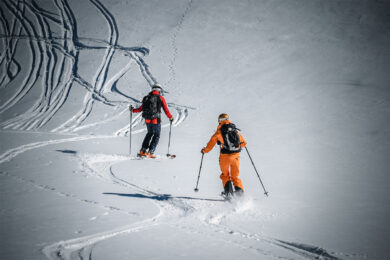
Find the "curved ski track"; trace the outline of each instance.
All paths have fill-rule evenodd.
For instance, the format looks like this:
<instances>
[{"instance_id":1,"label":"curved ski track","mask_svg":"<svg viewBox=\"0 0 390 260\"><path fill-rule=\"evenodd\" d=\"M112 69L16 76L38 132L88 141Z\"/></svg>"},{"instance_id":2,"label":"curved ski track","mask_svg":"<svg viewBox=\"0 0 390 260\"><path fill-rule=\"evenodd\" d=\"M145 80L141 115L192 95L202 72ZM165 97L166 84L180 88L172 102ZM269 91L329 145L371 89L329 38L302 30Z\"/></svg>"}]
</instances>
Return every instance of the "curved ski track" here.
<instances>
[{"instance_id":1,"label":"curved ski track","mask_svg":"<svg viewBox=\"0 0 390 260\"><path fill-rule=\"evenodd\" d=\"M43 250L44 254L50 259L92 259L93 248L99 243L114 237L142 231L161 225L167 225L171 228L178 229L189 234L197 234L205 237L209 237L242 249L249 250L258 255L279 259L295 259L299 258L312 259L338 259L333 252L329 253L324 249L314 246L270 238L263 235L244 232L225 225L222 220L234 214L246 214L254 219L264 217L255 212L251 212L252 201L238 201L228 205L222 201L211 199L204 199L188 197L176 197L166 194L160 194L118 177L113 170L113 165L121 161L128 160L128 157L119 155L91 154L76 155L89 177L93 176L107 182L119 185L128 189L132 193L137 192L139 197L151 198L152 203L160 210L157 215L134 224L125 226L108 231L59 242L46 246ZM216 216L211 215L203 210L217 207L217 203L224 203ZM287 254L280 255L274 252L275 247L284 250ZM246 241L256 242L256 246L248 245ZM102 169L94 164L106 164ZM125 196L127 194L113 194Z\"/></svg>"},{"instance_id":2,"label":"curved ski track","mask_svg":"<svg viewBox=\"0 0 390 260\"><path fill-rule=\"evenodd\" d=\"M325 250L316 246L270 238L260 234L249 233L226 225L223 220L235 214L243 214L253 220L264 218L264 214L252 209L252 200L235 202L228 204L216 199L205 199L189 197L176 197L166 194L160 194L118 177L112 167L119 162L131 159L127 156L107 154L77 154L73 155L80 161L83 168L82 175L87 178L92 177L97 178L102 181L128 188L130 193L138 192L139 196L151 199L152 203L159 209L158 214L142 221L103 232L59 242L44 247L42 251L48 259L92 259L92 252L95 245L106 240L120 235L124 235L151 229L159 225L167 225L171 228L179 229L189 234L196 234L223 242L239 248L252 251L260 257L265 255L269 258L288 259L304 258L309 259L338 259L335 255L339 255L345 258L354 256L346 254L329 253ZM109 205L105 205L100 202L82 198L70 193L62 192L58 188L38 183L32 180L2 172L0 174L31 185L38 189L45 190L54 194L108 210L129 215L136 215L140 214ZM113 136L77 136L68 138L38 142L24 145L9 150L0 156L0 164L9 161L24 152L50 145L71 142L103 138L113 138ZM287 256L273 252L275 247L287 251ZM209 209L217 208L217 212L209 212ZM256 247L245 242L256 242Z\"/></svg>"},{"instance_id":3,"label":"curved ski track","mask_svg":"<svg viewBox=\"0 0 390 260\"><path fill-rule=\"evenodd\" d=\"M52 0L56 9L56 13L49 12L41 8L36 0L20 1L4 0L0 9L1 16L0 23L0 36L6 51L1 52L0 61L1 68L0 88L7 88L17 77L22 78L22 83L14 87L14 94L0 104L0 113L4 113L21 102L24 97L34 88L40 85L41 93L36 102L25 112L15 117L0 123L0 128L7 129L28 130L39 129L48 123L67 101L71 89L75 82L84 87L87 91L79 111L73 116L50 131L55 132L75 132L108 122L102 119L86 125L84 123L93 110L96 101L120 110L119 114L123 116L132 102L139 105L140 101L121 92L116 88L117 82L132 68L133 64L137 66L142 76L150 86L157 82L141 55L148 55L149 49L142 47L123 47L118 44L119 32L115 19L106 7L99 0L90 0L91 4L98 10L107 23L109 29L107 39L98 39L78 37L76 18L67 0ZM84 50L106 50L99 66L93 79L90 83L78 74L78 62L80 53ZM15 57L20 41L26 41L32 62L26 65L26 75L21 75L21 66ZM112 62L117 52L129 58L129 63L109 78L108 76ZM172 104L168 105L177 111L175 126L181 123L187 116L189 107ZM108 99L107 94L115 94L120 96L124 101L116 101ZM115 135L123 135L129 132L128 126L117 130ZM53 27L61 28L61 36L54 36ZM12 17L11 24L4 17L5 11Z\"/></svg>"}]
</instances>

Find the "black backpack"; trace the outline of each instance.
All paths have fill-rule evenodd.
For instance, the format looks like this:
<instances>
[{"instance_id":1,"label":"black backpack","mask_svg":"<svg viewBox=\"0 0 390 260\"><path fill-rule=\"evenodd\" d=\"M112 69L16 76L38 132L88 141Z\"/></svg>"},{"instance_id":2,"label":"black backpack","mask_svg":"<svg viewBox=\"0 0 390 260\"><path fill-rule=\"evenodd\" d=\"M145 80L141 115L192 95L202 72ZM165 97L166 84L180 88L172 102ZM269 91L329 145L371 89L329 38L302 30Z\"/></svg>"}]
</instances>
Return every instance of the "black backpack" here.
<instances>
[{"instance_id":1,"label":"black backpack","mask_svg":"<svg viewBox=\"0 0 390 260\"><path fill-rule=\"evenodd\" d=\"M224 143L222 150L221 148L221 153L226 154L237 153L241 151L240 142L240 138L238 134L238 130L234 124L230 123L231 124L226 124L222 125L220 129L221 131Z\"/></svg>"},{"instance_id":2,"label":"black backpack","mask_svg":"<svg viewBox=\"0 0 390 260\"><path fill-rule=\"evenodd\" d=\"M159 95L155 95L151 93L150 93L142 99L142 117L146 119L151 119L160 118L161 110L161 102L160 97Z\"/></svg>"}]
</instances>

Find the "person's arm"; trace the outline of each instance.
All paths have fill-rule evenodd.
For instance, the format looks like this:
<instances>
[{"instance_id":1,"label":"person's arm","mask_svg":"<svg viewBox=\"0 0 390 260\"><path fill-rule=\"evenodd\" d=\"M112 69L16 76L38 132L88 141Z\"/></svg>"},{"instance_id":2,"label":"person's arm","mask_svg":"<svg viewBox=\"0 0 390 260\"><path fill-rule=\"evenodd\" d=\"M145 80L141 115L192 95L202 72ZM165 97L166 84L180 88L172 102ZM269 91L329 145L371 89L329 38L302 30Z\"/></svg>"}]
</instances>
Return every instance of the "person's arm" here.
<instances>
[{"instance_id":1,"label":"person's arm","mask_svg":"<svg viewBox=\"0 0 390 260\"><path fill-rule=\"evenodd\" d=\"M165 100L164 97L160 96L160 101L161 99L163 109L167 117L171 120L173 118L169 110Z\"/></svg>"},{"instance_id":2,"label":"person's arm","mask_svg":"<svg viewBox=\"0 0 390 260\"><path fill-rule=\"evenodd\" d=\"M246 147L246 143L247 144L245 139L244 138L241 134L241 133L237 131L240 139L240 144L242 148Z\"/></svg>"},{"instance_id":3,"label":"person's arm","mask_svg":"<svg viewBox=\"0 0 390 260\"><path fill-rule=\"evenodd\" d=\"M210 152L218 141L218 139L220 135L219 131L217 131L211 138L208 143L206 147L202 149L202 152L206 153Z\"/></svg>"},{"instance_id":4,"label":"person's arm","mask_svg":"<svg viewBox=\"0 0 390 260\"><path fill-rule=\"evenodd\" d=\"M133 108L132 112L134 113L138 113L142 111L143 110L142 105L138 108Z\"/></svg>"}]
</instances>

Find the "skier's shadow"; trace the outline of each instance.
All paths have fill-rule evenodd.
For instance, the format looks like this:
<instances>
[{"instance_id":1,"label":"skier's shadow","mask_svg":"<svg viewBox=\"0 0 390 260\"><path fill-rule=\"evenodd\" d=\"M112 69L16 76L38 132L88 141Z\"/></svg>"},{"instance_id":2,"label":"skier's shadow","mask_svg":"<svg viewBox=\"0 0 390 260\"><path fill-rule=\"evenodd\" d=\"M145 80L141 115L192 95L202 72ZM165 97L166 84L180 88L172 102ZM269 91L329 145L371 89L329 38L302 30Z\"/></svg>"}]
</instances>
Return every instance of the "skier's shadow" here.
<instances>
[{"instance_id":1,"label":"skier's shadow","mask_svg":"<svg viewBox=\"0 0 390 260\"><path fill-rule=\"evenodd\" d=\"M197 198L185 196L173 196L169 194L160 194L150 195L150 196L138 193L132 194L116 193L112 193L106 192L102 194L108 195L112 195L128 197L135 198L150 199L160 201L167 201L173 199L178 199L193 200L212 201L219 202L223 202L226 200L218 199L217 199Z\"/></svg>"}]
</instances>

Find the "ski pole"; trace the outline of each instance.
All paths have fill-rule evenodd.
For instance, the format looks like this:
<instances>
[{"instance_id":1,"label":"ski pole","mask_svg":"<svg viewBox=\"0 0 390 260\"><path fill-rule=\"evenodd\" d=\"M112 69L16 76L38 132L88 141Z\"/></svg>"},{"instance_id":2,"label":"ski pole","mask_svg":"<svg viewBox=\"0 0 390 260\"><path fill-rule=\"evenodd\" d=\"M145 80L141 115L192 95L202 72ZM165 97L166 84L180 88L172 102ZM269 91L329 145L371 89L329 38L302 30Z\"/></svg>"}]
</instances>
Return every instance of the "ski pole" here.
<instances>
[{"instance_id":1,"label":"ski pole","mask_svg":"<svg viewBox=\"0 0 390 260\"><path fill-rule=\"evenodd\" d=\"M132 113L133 115L132 110L133 107L131 106L129 107L130 113L130 118L129 133L129 139L130 143L129 150L129 154L131 157L131 153L132 139Z\"/></svg>"},{"instance_id":2,"label":"ski pole","mask_svg":"<svg viewBox=\"0 0 390 260\"><path fill-rule=\"evenodd\" d=\"M256 173L258 177L263 188L264 192L265 195L268 196L268 193L265 188L258 172L253 161L249 152L246 146L245 148L246 150L253 166Z\"/></svg>"},{"instance_id":3,"label":"ski pole","mask_svg":"<svg viewBox=\"0 0 390 260\"><path fill-rule=\"evenodd\" d=\"M171 120L170 122L170 127L169 134L168 149L167 157L170 157L171 156L169 151L170 149L171 134L172 122Z\"/></svg>"},{"instance_id":4,"label":"ski pole","mask_svg":"<svg viewBox=\"0 0 390 260\"><path fill-rule=\"evenodd\" d=\"M203 161L204 153L202 153L201 161L200 166L199 172L197 180L196 188L193 190L196 192L198 192L198 185L200 177L201 169L202 169L202 165Z\"/></svg>"}]
</instances>

